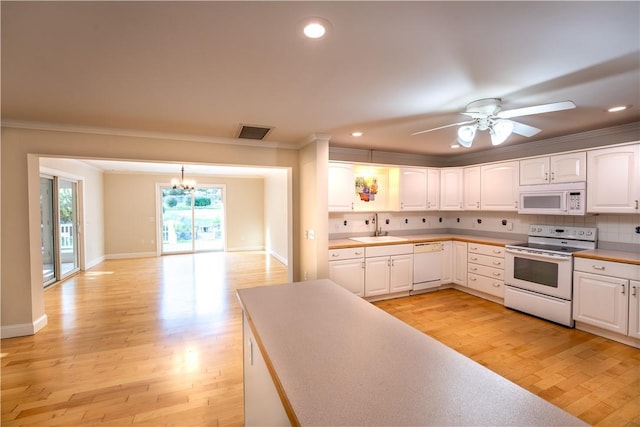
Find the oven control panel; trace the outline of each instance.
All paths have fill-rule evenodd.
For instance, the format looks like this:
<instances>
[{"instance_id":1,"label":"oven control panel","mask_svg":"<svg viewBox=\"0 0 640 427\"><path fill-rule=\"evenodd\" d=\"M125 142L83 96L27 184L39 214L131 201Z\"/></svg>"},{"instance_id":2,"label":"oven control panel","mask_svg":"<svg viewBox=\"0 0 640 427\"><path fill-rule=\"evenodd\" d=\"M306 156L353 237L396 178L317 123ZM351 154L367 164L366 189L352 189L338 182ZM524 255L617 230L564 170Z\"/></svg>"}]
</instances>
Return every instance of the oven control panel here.
<instances>
[{"instance_id":1,"label":"oven control panel","mask_svg":"<svg viewBox=\"0 0 640 427\"><path fill-rule=\"evenodd\" d=\"M552 225L531 225L529 231L529 236L540 237L548 237L574 240L595 241L597 240L597 228L593 227L558 226Z\"/></svg>"}]
</instances>

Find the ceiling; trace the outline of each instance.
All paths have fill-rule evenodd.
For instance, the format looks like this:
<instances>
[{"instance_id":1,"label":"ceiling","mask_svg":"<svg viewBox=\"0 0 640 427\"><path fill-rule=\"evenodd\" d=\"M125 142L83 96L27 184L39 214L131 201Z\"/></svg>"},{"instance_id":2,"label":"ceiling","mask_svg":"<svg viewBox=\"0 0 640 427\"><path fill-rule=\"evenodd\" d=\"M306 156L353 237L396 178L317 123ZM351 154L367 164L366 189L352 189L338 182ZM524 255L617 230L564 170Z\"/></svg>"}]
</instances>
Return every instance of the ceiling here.
<instances>
[{"instance_id":1,"label":"ceiling","mask_svg":"<svg viewBox=\"0 0 640 427\"><path fill-rule=\"evenodd\" d=\"M460 113L468 103L481 98L501 98L505 110L565 100L575 101L577 109L523 117L516 120L543 130L532 139L512 134L505 144L517 144L640 121L640 2L479 2L241 2L1 2L1 120L167 133L212 138L235 138L242 123L274 127L264 140L296 148L312 134L329 134L331 146L445 156L492 148L486 132L481 132L471 148L452 149L456 127L412 136L414 132L466 120ZM310 40L301 35L302 24L307 17L321 17L331 22L327 37ZM631 105L625 112L609 113L605 109L618 105ZM365 133L360 137L350 136L356 130Z\"/></svg>"}]
</instances>

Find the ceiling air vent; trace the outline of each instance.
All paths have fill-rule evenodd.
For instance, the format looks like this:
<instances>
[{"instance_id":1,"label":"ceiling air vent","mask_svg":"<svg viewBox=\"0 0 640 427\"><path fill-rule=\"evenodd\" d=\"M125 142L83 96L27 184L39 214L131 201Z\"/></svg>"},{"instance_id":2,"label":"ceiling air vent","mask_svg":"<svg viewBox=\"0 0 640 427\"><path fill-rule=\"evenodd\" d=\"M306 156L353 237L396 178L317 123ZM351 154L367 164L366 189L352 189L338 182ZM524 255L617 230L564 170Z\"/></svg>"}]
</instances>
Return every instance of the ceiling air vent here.
<instances>
[{"instance_id":1,"label":"ceiling air vent","mask_svg":"<svg viewBox=\"0 0 640 427\"><path fill-rule=\"evenodd\" d=\"M258 126L248 125L241 125L239 133L238 138L261 140L271 131L271 127Z\"/></svg>"}]
</instances>

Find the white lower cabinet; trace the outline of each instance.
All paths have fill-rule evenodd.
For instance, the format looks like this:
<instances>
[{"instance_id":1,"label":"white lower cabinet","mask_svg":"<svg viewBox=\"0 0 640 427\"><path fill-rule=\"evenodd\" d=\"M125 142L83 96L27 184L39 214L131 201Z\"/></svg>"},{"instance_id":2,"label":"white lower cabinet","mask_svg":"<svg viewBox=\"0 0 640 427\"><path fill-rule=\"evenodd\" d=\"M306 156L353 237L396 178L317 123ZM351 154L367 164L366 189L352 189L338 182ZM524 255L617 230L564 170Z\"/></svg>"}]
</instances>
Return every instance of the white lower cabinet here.
<instances>
[{"instance_id":1,"label":"white lower cabinet","mask_svg":"<svg viewBox=\"0 0 640 427\"><path fill-rule=\"evenodd\" d=\"M375 246L365 248L365 288L364 297L370 297L411 290L413 285L413 246L409 244L403 245Z\"/></svg>"},{"instance_id":2,"label":"white lower cabinet","mask_svg":"<svg viewBox=\"0 0 640 427\"><path fill-rule=\"evenodd\" d=\"M468 278L467 287L504 299L504 248L497 246L473 243L468 243Z\"/></svg>"},{"instance_id":3,"label":"white lower cabinet","mask_svg":"<svg viewBox=\"0 0 640 427\"><path fill-rule=\"evenodd\" d=\"M633 338L640 339L640 281L632 280L630 282L629 309L629 328L628 335Z\"/></svg>"},{"instance_id":4,"label":"white lower cabinet","mask_svg":"<svg viewBox=\"0 0 640 427\"><path fill-rule=\"evenodd\" d=\"M453 262L452 257L452 241L443 241L443 248L441 260L441 284L447 284L452 282L452 266Z\"/></svg>"},{"instance_id":5,"label":"white lower cabinet","mask_svg":"<svg viewBox=\"0 0 640 427\"><path fill-rule=\"evenodd\" d=\"M364 286L365 280L365 276L364 247L356 247L358 248L335 249L329 251L329 278L335 282L358 296L363 297L365 292Z\"/></svg>"},{"instance_id":6,"label":"white lower cabinet","mask_svg":"<svg viewBox=\"0 0 640 427\"><path fill-rule=\"evenodd\" d=\"M606 331L615 333L608 337L640 347L640 302L640 265L577 258L574 263L573 292L573 317L576 322L576 327L581 329L583 324L592 332ZM590 330L589 326L597 327L597 330ZM627 337L632 338L631 342L627 341Z\"/></svg>"},{"instance_id":7,"label":"white lower cabinet","mask_svg":"<svg viewBox=\"0 0 640 427\"><path fill-rule=\"evenodd\" d=\"M466 286L467 284L467 242L454 241L452 246L453 248L453 254L452 259L453 263L452 274L452 282L459 285Z\"/></svg>"},{"instance_id":8,"label":"white lower cabinet","mask_svg":"<svg viewBox=\"0 0 640 427\"><path fill-rule=\"evenodd\" d=\"M247 320L247 316L243 312L243 374L244 396L244 426L262 426L267 425L290 426L290 422L268 368Z\"/></svg>"},{"instance_id":9,"label":"white lower cabinet","mask_svg":"<svg viewBox=\"0 0 640 427\"><path fill-rule=\"evenodd\" d=\"M573 314L574 320L579 321L611 331L626 335L628 330L628 299L627 294L628 280L612 277L579 272L574 272L574 297Z\"/></svg>"}]
</instances>

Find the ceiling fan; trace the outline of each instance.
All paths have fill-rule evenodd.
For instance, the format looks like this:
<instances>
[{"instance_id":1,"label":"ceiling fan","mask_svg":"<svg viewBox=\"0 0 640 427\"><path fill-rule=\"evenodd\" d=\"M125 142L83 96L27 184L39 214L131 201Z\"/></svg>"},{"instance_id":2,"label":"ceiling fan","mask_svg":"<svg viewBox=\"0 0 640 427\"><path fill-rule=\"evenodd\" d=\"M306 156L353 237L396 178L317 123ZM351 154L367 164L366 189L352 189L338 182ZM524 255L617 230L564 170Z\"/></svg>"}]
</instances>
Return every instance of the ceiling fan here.
<instances>
[{"instance_id":1,"label":"ceiling fan","mask_svg":"<svg viewBox=\"0 0 640 427\"><path fill-rule=\"evenodd\" d=\"M577 107L573 101L563 101L508 110L501 110L501 99L495 98L487 98L471 102L466 107L466 111L461 114L471 116L471 120L451 124L413 133L412 136L455 126L459 126L457 138L458 143L464 147L471 147L477 130L489 130L493 146L502 143L513 133L528 137L536 135L541 129L518 122L510 120L511 118L571 109Z\"/></svg>"}]
</instances>

